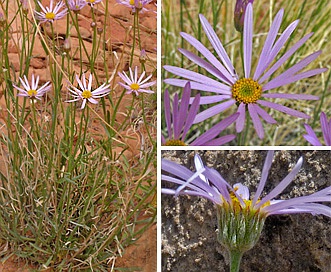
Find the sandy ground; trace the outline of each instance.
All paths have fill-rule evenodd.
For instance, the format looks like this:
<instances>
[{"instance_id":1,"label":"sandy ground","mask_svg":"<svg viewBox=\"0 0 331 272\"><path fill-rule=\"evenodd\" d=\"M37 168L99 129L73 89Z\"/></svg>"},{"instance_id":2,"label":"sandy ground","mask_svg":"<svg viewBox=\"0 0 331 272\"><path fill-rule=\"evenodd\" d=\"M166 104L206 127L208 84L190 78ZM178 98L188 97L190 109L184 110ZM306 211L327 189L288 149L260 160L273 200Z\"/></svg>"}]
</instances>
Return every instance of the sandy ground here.
<instances>
[{"instance_id":1,"label":"sandy ground","mask_svg":"<svg viewBox=\"0 0 331 272\"><path fill-rule=\"evenodd\" d=\"M331 272L331 219L323 216L313 216L309 214L300 215L281 215L268 217L259 241L256 246L244 255L240 272L266 272ZM182 196L177 199L168 195L162 195L162 271L230 271L225 251L217 241L216 236L217 224L215 210L212 203L201 198ZM283 179L301 156L305 159L301 170L292 183L284 191L280 197L284 199L310 194L331 185L331 151L281 151L276 152L264 193L269 192ZM256 191L267 151L198 151L208 166L217 169L230 184L241 182L250 188L251 193ZM162 156L194 169L193 162L194 151L164 151Z\"/></svg>"}]
</instances>

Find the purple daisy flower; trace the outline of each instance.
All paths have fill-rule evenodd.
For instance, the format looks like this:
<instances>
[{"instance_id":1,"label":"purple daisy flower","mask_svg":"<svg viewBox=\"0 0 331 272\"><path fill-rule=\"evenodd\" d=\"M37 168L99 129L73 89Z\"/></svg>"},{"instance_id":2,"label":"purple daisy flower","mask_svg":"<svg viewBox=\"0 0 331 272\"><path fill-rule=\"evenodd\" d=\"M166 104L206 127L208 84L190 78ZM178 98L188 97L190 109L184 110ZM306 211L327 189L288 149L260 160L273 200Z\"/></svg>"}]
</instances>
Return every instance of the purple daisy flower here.
<instances>
[{"instance_id":1,"label":"purple daisy flower","mask_svg":"<svg viewBox=\"0 0 331 272\"><path fill-rule=\"evenodd\" d=\"M151 2L153 1L151 0L116 0L117 2L118 3L127 7L131 8L133 13L137 11L146 11L148 10L144 7Z\"/></svg>"},{"instance_id":2,"label":"purple daisy flower","mask_svg":"<svg viewBox=\"0 0 331 272\"><path fill-rule=\"evenodd\" d=\"M85 0L68 0L67 2L70 10L75 11L73 12L78 12L87 5L87 1Z\"/></svg>"},{"instance_id":3,"label":"purple daisy flower","mask_svg":"<svg viewBox=\"0 0 331 272\"><path fill-rule=\"evenodd\" d=\"M331 208L318 202L331 202L331 186L307 196L303 196L285 200L275 199L290 184L301 168L303 161L302 156L298 161L292 170L274 189L261 199L261 195L267 180L273 157L273 151L269 151L266 158L261 175L261 179L254 197L250 197L249 188L238 182L232 186L215 170L205 166L198 154L194 158L196 172L191 171L185 167L165 159L162 160L162 170L170 174L162 174L162 180L178 185L178 189L162 188L161 192L165 194L199 196L211 201L214 203L217 211L218 225L218 238L220 243L229 251L231 267L231 271L239 271L239 265L242 254L253 247L259 239L266 217L278 214L310 213L314 215L324 215L331 218Z\"/></svg>"},{"instance_id":4,"label":"purple daisy flower","mask_svg":"<svg viewBox=\"0 0 331 272\"><path fill-rule=\"evenodd\" d=\"M184 49L178 49L182 54L217 78L218 81L201 74L181 68L172 66L164 66L164 69L185 79L166 78L165 83L176 86L183 87L187 81L191 81L191 88L202 91L217 93L214 95L201 97L200 104L218 104L199 113L193 123L198 123L218 114L236 104L239 116L236 122L236 132L241 132L245 125L246 111L248 111L259 138L264 138L264 130L260 118L269 123L274 124L278 123L261 107L267 107L296 117L310 119L309 115L282 105L265 100L271 98L293 99L300 100L318 100L318 96L304 94L270 93L268 91L326 71L324 68L315 69L304 72L299 72L320 55L321 51L315 52L272 79L268 80L314 33L310 33L301 39L273 64L272 64L279 52L298 24L298 20L291 23L276 41L283 15L283 10L279 11L272 24L261 53L253 75L251 65L252 61L253 15L252 5L249 3L246 10L244 22L243 41L244 77L240 79L237 73L216 33L203 15L200 15L201 24L209 40L221 61L220 61L198 40L186 33L181 33L182 37L192 45L206 60Z\"/></svg>"},{"instance_id":5,"label":"purple daisy flower","mask_svg":"<svg viewBox=\"0 0 331 272\"><path fill-rule=\"evenodd\" d=\"M331 118L328 120L325 113L323 111L320 116L320 120L321 128L324 140L326 146L331 146ZM306 124L304 124L307 134L303 135L304 138L310 143L315 146L322 146L322 144L317 137L310 125Z\"/></svg>"},{"instance_id":6,"label":"purple daisy flower","mask_svg":"<svg viewBox=\"0 0 331 272\"><path fill-rule=\"evenodd\" d=\"M126 94L128 94L135 93L137 97L140 93L153 93L155 92L149 89L148 88L154 85L155 85L156 81L148 82L152 77L153 76L152 74L147 77L144 79L145 73L146 75L145 70L138 79L138 68L136 65L134 72L134 74L130 66L129 69L130 77L128 77L126 73L123 71L122 73L118 72L119 77L125 82L125 84L121 82L117 83L122 86L127 90Z\"/></svg>"},{"instance_id":7,"label":"purple daisy flower","mask_svg":"<svg viewBox=\"0 0 331 272\"><path fill-rule=\"evenodd\" d=\"M70 93L74 98L74 99L66 101L67 102L74 102L82 100L82 102L81 109L85 108L85 106L87 102L88 101L93 104L98 104L97 98L98 99L108 95L110 91L110 84L105 83L100 86L96 89L92 91L92 74L89 75L88 83L87 81L84 72L82 75L82 79L81 81L77 74L76 76L76 80L79 86L79 88L72 86L68 89Z\"/></svg>"},{"instance_id":8,"label":"purple daisy flower","mask_svg":"<svg viewBox=\"0 0 331 272\"><path fill-rule=\"evenodd\" d=\"M31 86L26 76L24 74L24 81L21 77L19 79L23 88L21 88L13 84L13 86L20 92L16 95L18 96L29 97L27 98L41 100L41 97L47 92L51 90L51 86L49 81L47 82L39 88L38 89L39 77L38 75L35 79L34 73L33 75L32 73Z\"/></svg>"},{"instance_id":9,"label":"purple daisy flower","mask_svg":"<svg viewBox=\"0 0 331 272\"><path fill-rule=\"evenodd\" d=\"M96 4L100 3L103 1L101 0L85 0L87 3L88 4L92 7Z\"/></svg>"},{"instance_id":10,"label":"purple daisy flower","mask_svg":"<svg viewBox=\"0 0 331 272\"><path fill-rule=\"evenodd\" d=\"M65 3L61 1L56 4L53 9L53 0L50 0L50 4L49 7L44 7L39 1L37 2L40 7L42 10L41 12L35 11L35 15L37 20L38 20L42 23L49 22L53 22L54 20L58 20L64 17L67 13L67 8L65 7Z\"/></svg>"},{"instance_id":11,"label":"purple daisy flower","mask_svg":"<svg viewBox=\"0 0 331 272\"><path fill-rule=\"evenodd\" d=\"M162 193L177 195L182 194L200 196L212 201L214 204L222 206L223 204L234 205L238 202L242 209L248 208L263 214L265 217L271 215L278 214L301 213L322 214L331 218L331 208L321 204L316 204L316 202L331 202L331 186L308 196L304 196L286 200L274 200L291 182L299 171L303 162L302 156L292 170L275 188L262 199L260 197L265 185L272 162L274 151L269 151L265 161L260 182L253 199L250 200L249 188L237 182L232 188L216 170L204 166L199 155L195 155L194 161L195 161L196 172L194 173L185 167L164 159L162 161L162 170L172 174L174 176L162 175L162 180L168 181L180 185L176 190L164 188L161 189Z\"/></svg>"},{"instance_id":12,"label":"purple daisy flower","mask_svg":"<svg viewBox=\"0 0 331 272\"><path fill-rule=\"evenodd\" d=\"M183 94L181 99L179 99L178 94L175 94L172 106L172 110L171 112L170 98L168 90L165 91L164 98L164 104L165 118L168 134L167 140L162 134L162 145L169 146L183 146L187 145L185 141L186 136L193 123L194 118L195 118L199 108L200 96L199 94L194 98L191 107L189 107L191 91L190 84L188 81L183 90ZM233 140L236 136L232 134L220 137L214 140L223 130L234 122L238 116L238 114L234 114L220 122L212 128L200 136L188 145L196 146L209 145L222 145Z\"/></svg>"}]
</instances>

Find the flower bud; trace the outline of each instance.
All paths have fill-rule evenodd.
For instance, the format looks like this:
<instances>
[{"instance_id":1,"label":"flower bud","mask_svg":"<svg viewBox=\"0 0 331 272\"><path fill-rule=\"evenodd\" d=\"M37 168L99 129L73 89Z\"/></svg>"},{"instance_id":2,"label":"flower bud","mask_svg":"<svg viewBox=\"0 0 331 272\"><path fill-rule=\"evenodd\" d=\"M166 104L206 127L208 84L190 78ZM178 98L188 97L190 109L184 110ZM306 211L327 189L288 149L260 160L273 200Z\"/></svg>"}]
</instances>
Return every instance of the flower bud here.
<instances>
[{"instance_id":1,"label":"flower bud","mask_svg":"<svg viewBox=\"0 0 331 272\"><path fill-rule=\"evenodd\" d=\"M242 32L243 30L244 17L246 8L249 3L253 3L255 1L253 0L237 0L236 3L234 13L234 21L235 27L237 31Z\"/></svg>"}]
</instances>

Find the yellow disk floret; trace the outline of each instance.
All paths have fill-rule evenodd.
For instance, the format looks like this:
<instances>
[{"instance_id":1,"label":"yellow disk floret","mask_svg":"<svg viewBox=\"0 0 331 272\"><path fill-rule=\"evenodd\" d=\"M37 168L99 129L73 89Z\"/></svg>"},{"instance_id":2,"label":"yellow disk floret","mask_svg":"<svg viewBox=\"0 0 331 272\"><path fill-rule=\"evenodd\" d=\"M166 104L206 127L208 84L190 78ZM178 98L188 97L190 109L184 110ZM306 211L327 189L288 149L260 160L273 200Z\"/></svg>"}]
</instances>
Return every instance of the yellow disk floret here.
<instances>
[{"instance_id":1,"label":"yellow disk floret","mask_svg":"<svg viewBox=\"0 0 331 272\"><path fill-rule=\"evenodd\" d=\"M27 94L31 97L35 97L37 95L37 91L36 90L32 90L32 89L28 91L27 90Z\"/></svg>"},{"instance_id":2,"label":"yellow disk floret","mask_svg":"<svg viewBox=\"0 0 331 272\"><path fill-rule=\"evenodd\" d=\"M49 20L53 20L55 18L55 14L52 12L48 12L45 14L45 18Z\"/></svg>"},{"instance_id":3,"label":"yellow disk floret","mask_svg":"<svg viewBox=\"0 0 331 272\"><path fill-rule=\"evenodd\" d=\"M248 104L250 103L254 103L259 99L260 99L262 92L262 86L256 81L250 78L244 78L237 80L233 86L232 87L232 96L237 102L242 103Z\"/></svg>"},{"instance_id":4,"label":"yellow disk floret","mask_svg":"<svg viewBox=\"0 0 331 272\"><path fill-rule=\"evenodd\" d=\"M183 141L174 139L170 140L169 140L163 145L166 146L186 146L186 145Z\"/></svg>"},{"instance_id":5,"label":"yellow disk floret","mask_svg":"<svg viewBox=\"0 0 331 272\"><path fill-rule=\"evenodd\" d=\"M92 95L91 91L87 90L84 90L82 93L82 97L86 99L93 97L92 96Z\"/></svg>"},{"instance_id":6,"label":"yellow disk floret","mask_svg":"<svg viewBox=\"0 0 331 272\"><path fill-rule=\"evenodd\" d=\"M132 83L130 86L131 89L136 91L140 89L140 88L139 84L135 83Z\"/></svg>"}]
</instances>

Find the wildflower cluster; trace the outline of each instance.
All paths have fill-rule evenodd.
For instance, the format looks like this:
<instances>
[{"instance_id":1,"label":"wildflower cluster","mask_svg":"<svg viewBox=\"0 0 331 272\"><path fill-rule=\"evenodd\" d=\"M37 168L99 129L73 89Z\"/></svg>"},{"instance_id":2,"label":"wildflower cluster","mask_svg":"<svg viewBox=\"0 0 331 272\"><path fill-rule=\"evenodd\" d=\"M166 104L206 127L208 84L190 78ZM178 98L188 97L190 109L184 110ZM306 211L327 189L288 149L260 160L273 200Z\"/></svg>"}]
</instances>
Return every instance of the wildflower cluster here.
<instances>
[{"instance_id":1,"label":"wildflower cluster","mask_svg":"<svg viewBox=\"0 0 331 272\"><path fill-rule=\"evenodd\" d=\"M35 270L79 270L104 271L119 267L115 260L122 249L132 244L155 223L156 214L155 199L156 194L155 169L156 165L155 132L156 125L155 100L154 89L156 73L156 24L154 11L147 13L148 1L136 2L138 12L132 13L124 5L118 5L116 10L110 8L111 0L63 0L33 1L25 0L15 1L7 0L0 3L0 40L1 48L0 99L3 110L0 119L1 127L0 178L2 190L0 201L2 208L0 215L0 246L8 245L7 252L18 257L29 256L26 262L33 262ZM138 20L143 16L152 18L147 24ZM141 52L141 61L137 52Z\"/></svg>"},{"instance_id":2,"label":"wildflower cluster","mask_svg":"<svg viewBox=\"0 0 331 272\"><path fill-rule=\"evenodd\" d=\"M307 93L295 94L271 91L306 78L315 76L326 71L326 68L318 68L305 71L304 69L322 53L320 50L312 53L296 63L292 64L281 73L278 72L288 61L309 39L314 33L309 33L298 41L284 53L280 54L281 50L285 45L298 25L299 19L293 22L279 35L284 13L282 8L275 16L259 56L256 67L253 67L253 55L257 55L253 49L253 1L244 1L237 1L235 12L235 19L237 30L242 31L243 75L238 74L236 69L215 31L206 18L201 13L199 17L201 25L209 41L213 51L209 49L197 39L189 34L182 32L180 36L199 52L199 56L185 49L178 49L181 54L207 72L210 76L184 68L168 65L162 66L166 71L181 78L165 78L164 83L183 88L189 81L192 90L197 90L200 95L201 112L197 113L192 124L197 124L207 130L212 129L210 124L213 124L222 117L226 116L231 108L238 114L235 123L236 132L241 133L249 122L248 115L258 136L262 140L265 136L262 120L270 124L277 124L276 120L271 116L270 111L278 111L299 118L310 119L309 115L278 102L270 101L270 99L305 100L319 100L318 96ZM205 105L211 105L208 109ZM264 108L270 108L269 112ZM194 102L192 97L190 103ZM207 119L211 120L208 124ZM192 133L193 129L188 131Z\"/></svg>"}]
</instances>

